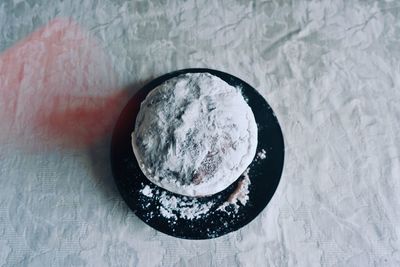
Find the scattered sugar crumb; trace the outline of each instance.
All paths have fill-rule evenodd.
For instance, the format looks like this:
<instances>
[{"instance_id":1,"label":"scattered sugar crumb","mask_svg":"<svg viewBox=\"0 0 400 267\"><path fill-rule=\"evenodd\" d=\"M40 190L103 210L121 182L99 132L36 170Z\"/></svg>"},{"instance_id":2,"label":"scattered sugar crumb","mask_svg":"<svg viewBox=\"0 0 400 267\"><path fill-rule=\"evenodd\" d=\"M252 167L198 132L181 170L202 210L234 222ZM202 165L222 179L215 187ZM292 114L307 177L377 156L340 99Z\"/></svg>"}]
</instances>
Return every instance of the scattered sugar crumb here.
<instances>
[{"instance_id":1,"label":"scattered sugar crumb","mask_svg":"<svg viewBox=\"0 0 400 267\"><path fill-rule=\"evenodd\" d=\"M204 214L208 213L211 208L215 202L211 201L205 203L201 203L195 199L188 202L183 201L181 197L170 196L163 192L159 198L161 206L160 207L160 212L164 217L177 219L177 217L190 220L199 218ZM174 217L170 216L170 214L176 215Z\"/></svg>"},{"instance_id":2,"label":"scattered sugar crumb","mask_svg":"<svg viewBox=\"0 0 400 267\"><path fill-rule=\"evenodd\" d=\"M140 191L141 194L150 198L156 198L159 204L158 208L162 217L169 219L177 220L179 218L190 220L197 219L210 212L211 208L215 205L215 201L210 201L203 203L194 198L195 199L189 199L185 196L172 196L163 191L161 192L152 188L148 185L145 185ZM235 190L222 205L218 206L217 210L227 212L226 208L231 205L234 209L228 212L231 212L237 213L241 205L246 205L249 199L249 187L251 182L249 176L249 168L247 168L243 175L242 179ZM146 207L150 206L148 202L145 206ZM153 217L152 213L149 217Z\"/></svg>"},{"instance_id":3,"label":"scattered sugar crumb","mask_svg":"<svg viewBox=\"0 0 400 267\"><path fill-rule=\"evenodd\" d=\"M263 148L261 151L257 153L257 157L262 160L266 158L266 152Z\"/></svg>"},{"instance_id":4,"label":"scattered sugar crumb","mask_svg":"<svg viewBox=\"0 0 400 267\"><path fill-rule=\"evenodd\" d=\"M149 197L153 197L153 193L151 188L149 188L151 187L147 185L142 189L139 191L145 196Z\"/></svg>"},{"instance_id":5,"label":"scattered sugar crumb","mask_svg":"<svg viewBox=\"0 0 400 267\"><path fill-rule=\"evenodd\" d=\"M160 209L160 211L163 216L164 217L169 219L170 218L177 219L177 216L173 213L171 212L173 211L168 210L161 206Z\"/></svg>"}]
</instances>

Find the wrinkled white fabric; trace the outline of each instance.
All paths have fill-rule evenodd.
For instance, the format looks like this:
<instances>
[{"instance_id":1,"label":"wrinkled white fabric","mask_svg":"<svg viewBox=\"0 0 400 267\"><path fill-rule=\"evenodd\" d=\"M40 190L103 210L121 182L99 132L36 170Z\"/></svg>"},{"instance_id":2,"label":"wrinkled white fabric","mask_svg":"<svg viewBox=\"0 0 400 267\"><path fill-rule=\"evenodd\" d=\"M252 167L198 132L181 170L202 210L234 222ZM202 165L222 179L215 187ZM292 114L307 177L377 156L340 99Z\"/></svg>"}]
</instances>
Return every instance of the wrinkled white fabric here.
<instances>
[{"instance_id":1,"label":"wrinkled white fabric","mask_svg":"<svg viewBox=\"0 0 400 267\"><path fill-rule=\"evenodd\" d=\"M141 1L108 0L48 1L3 0L0 4L0 65L3 69L5 60L2 56L30 33L57 17L70 17L97 39L99 46L110 57L111 65L117 75L115 88L140 87L144 82L167 72L188 67L207 67L221 70L239 77L258 89L272 107L282 127L286 145L285 164L281 182L273 198L265 210L250 224L238 231L217 239L200 241L180 240L157 232L140 221L125 205L113 184L109 168L109 142L102 142L88 149L67 150L63 149L27 151L9 140L0 143L0 266L252 266L400 266L400 134L400 67L399 63L400 17L398 1L197 1L193 0ZM25 63L24 70L7 79L8 84L19 77L25 79L19 90L17 109L12 121L23 119L30 122L29 105L21 104L29 91L42 88L46 78L56 74L54 70L80 68L80 64L54 65L34 59ZM87 69L92 87L103 88L109 79L110 72L97 70L105 65L98 61ZM77 46L74 53L52 55L64 59L85 60L86 48ZM29 52L42 55L47 49L39 42L33 42L19 55L24 56ZM60 70L56 80L65 83L82 80L81 76ZM73 88L55 86L57 90L78 94L80 85ZM40 84L31 79L31 73L40 70ZM73 39L75 32L68 32L63 42ZM47 32L40 37L44 40L53 33ZM7 131L11 124L1 127L0 131ZM37 142L27 134L29 144ZM103 94L93 88L91 95ZM25 125L15 124L21 132ZM44 103L49 95L42 95Z\"/></svg>"}]
</instances>

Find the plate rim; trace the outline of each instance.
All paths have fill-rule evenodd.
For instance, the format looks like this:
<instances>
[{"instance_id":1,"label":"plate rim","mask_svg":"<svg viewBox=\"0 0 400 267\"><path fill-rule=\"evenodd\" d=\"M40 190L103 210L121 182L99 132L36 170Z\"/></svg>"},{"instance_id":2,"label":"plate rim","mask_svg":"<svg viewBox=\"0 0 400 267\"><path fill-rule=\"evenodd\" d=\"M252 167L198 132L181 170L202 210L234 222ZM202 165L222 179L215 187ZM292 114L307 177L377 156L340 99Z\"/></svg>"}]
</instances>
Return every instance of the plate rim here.
<instances>
[{"instance_id":1,"label":"plate rim","mask_svg":"<svg viewBox=\"0 0 400 267\"><path fill-rule=\"evenodd\" d=\"M228 73L219 70L207 68L185 68L166 73L155 78L145 84L131 96L121 111L111 137L110 159L113 178L119 192L123 200L139 219L152 228L165 234L173 237L191 240L204 240L221 237L230 233L237 231L247 225L260 215L261 212L268 206L275 194L279 186L283 173L285 165L285 145L283 133L278 118L267 101L259 92L259 91L249 84L238 77ZM117 172L113 163L113 156L115 152L115 138L117 138L116 129L124 112L128 107L133 99L142 94L142 100L156 87L167 80L187 73L209 73L220 78L229 84L230 83L220 76L228 77L238 83L252 89L253 93L259 98L263 100L273 116L279 131L279 138L282 145L281 158L280 162L281 162L276 181L272 189L273 191L263 208L258 211L251 219L244 219L240 226L234 229L215 236L195 237L188 237L174 234L173 232L164 231L164 228L158 228L139 216L136 209L126 198L126 189L122 188L116 177L117 176ZM169 192L169 191L158 186L152 183L155 187ZM137 114L136 112L134 119L136 121ZM139 168L141 175L145 176ZM252 162L252 163L256 160L256 155ZM140 107L141 101L140 103L136 103ZM253 107L249 105L253 112ZM242 95L246 98L245 94ZM133 120L132 124L135 124ZM257 146L257 152L258 150L258 144Z\"/></svg>"}]
</instances>

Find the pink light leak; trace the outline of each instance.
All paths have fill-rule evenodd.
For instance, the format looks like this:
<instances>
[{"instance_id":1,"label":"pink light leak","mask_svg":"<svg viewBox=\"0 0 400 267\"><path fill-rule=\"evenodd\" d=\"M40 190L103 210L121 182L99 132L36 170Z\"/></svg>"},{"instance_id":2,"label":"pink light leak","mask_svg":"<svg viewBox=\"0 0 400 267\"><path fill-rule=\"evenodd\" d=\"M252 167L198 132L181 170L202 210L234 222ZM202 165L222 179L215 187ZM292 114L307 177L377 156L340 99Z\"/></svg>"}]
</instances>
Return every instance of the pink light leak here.
<instances>
[{"instance_id":1,"label":"pink light leak","mask_svg":"<svg viewBox=\"0 0 400 267\"><path fill-rule=\"evenodd\" d=\"M26 148L43 149L51 149L56 147L73 148L80 148L89 146L101 140L111 133L115 121L127 96L123 91L117 89L117 76L113 70L109 59L95 39L70 20L56 19L0 54L0 143L9 143Z\"/></svg>"}]
</instances>

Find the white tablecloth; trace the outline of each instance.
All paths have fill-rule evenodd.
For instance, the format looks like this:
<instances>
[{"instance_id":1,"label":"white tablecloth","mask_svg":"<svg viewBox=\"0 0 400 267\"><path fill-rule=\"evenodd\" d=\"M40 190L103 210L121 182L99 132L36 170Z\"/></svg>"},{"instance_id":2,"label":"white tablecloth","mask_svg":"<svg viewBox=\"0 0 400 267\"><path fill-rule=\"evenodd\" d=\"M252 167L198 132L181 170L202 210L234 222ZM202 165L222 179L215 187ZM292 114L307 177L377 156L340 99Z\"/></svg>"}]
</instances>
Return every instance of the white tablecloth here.
<instances>
[{"instance_id":1,"label":"white tablecloth","mask_svg":"<svg viewBox=\"0 0 400 267\"><path fill-rule=\"evenodd\" d=\"M2 0L0 4L0 266L360 266L400 266L400 3L396 1L206 1L187 0L155 1L95 0L61 1ZM255 220L241 230L213 240L195 241L177 239L157 232L142 222L128 209L115 188L109 167L109 139L116 118L129 97L145 82L161 74L186 67L208 67L231 73L252 85L266 98L278 117L284 134L286 149L285 165L280 185L268 206Z\"/></svg>"}]
</instances>

